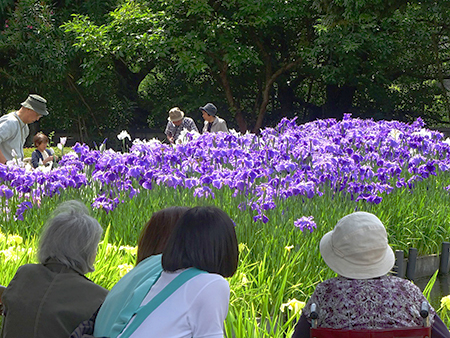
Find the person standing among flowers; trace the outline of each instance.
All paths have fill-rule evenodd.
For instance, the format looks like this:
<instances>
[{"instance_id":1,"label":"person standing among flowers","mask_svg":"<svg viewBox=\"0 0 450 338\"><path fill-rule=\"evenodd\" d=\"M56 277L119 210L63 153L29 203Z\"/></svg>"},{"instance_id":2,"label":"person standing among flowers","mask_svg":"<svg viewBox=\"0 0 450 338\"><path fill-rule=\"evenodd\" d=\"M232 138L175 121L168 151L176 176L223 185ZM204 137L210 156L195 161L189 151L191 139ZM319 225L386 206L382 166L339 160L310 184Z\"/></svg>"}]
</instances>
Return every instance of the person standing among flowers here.
<instances>
[{"instance_id":1,"label":"person standing among flowers","mask_svg":"<svg viewBox=\"0 0 450 338\"><path fill-rule=\"evenodd\" d=\"M168 122L165 131L166 136L170 143L175 143L183 130L194 131L198 133L198 129L195 123L192 118L185 117L184 112L177 107L173 107L175 108L170 109L169 113Z\"/></svg>"},{"instance_id":2,"label":"person standing among flowers","mask_svg":"<svg viewBox=\"0 0 450 338\"><path fill-rule=\"evenodd\" d=\"M409 281L389 274L395 262L395 257L393 251L388 243L386 229L379 219L375 215L365 212L355 212L340 219L334 229L323 236L320 242L320 251L325 263L339 276L318 284L313 294L307 303L297 324L292 338L309 338L311 325L311 304L316 304L319 316L318 327L337 329L372 330L414 327L423 325L420 315L421 303L427 300L418 287ZM430 305L429 317L431 325L432 338L450 338L450 332Z\"/></svg>"},{"instance_id":3,"label":"person standing among flowers","mask_svg":"<svg viewBox=\"0 0 450 338\"><path fill-rule=\"evenodd\" d=\"M205 121L204 122L203 133L210 132L228 132L226 121L222 119L217 116L217 110L216 106L212 103L208 103L203 107L199 107L199 109L202 113L202 116Z\"/></svg>"},{"instance_id":4,"label":"person standing among flowers","mask_svg":"<svg viewBox=\"0 0 450 338\"><path fill-rule=\"evenodd\" d=\"M0 117L0 163L5 164L16 157L23 160L24 156L23 149L24 144L29 134L28 124L38 121L41 117L49 114L47 110L47 101L42 97L36 94L30 94L26 100L21 104L21 108L17 111L9 113Z\"/></svg>"}]
</instances>

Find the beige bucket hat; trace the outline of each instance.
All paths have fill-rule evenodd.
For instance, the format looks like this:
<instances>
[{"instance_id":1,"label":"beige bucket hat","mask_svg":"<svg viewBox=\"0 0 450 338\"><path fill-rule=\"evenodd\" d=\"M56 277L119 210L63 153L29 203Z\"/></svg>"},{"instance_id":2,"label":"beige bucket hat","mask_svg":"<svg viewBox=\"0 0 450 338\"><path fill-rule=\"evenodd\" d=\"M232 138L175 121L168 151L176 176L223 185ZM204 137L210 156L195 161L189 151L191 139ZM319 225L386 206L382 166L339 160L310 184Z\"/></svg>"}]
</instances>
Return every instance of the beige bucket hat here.
<instances>
[{"instance_id":1,"label":"beige bucket hat","mask_svg":"<svg viewBox=\"0 0 450 338\"><path fill-rule=\"evenodd\" d=\"M174 122L182 120L184 117L184 112L179 109L178 107L175 107L171 109L170 108L168 120Z\"/></svg>"},{"instance_id":2,"label":"beige bucket hat","mask_svg":"<svg viewBox=\"0 0 450 338\"><path fill-rule=\"evenodd\" d=\"M388 243L386 229L380 220L373 214L366 212L356 212L346 216L339 220L334 229L323 236L320 242L320 251L324 260L329 267L338 274L344 277L354 279L368 279L378 277L387 274L392 268L395 262L395 255Z\"/></svg>"}]
</instances>

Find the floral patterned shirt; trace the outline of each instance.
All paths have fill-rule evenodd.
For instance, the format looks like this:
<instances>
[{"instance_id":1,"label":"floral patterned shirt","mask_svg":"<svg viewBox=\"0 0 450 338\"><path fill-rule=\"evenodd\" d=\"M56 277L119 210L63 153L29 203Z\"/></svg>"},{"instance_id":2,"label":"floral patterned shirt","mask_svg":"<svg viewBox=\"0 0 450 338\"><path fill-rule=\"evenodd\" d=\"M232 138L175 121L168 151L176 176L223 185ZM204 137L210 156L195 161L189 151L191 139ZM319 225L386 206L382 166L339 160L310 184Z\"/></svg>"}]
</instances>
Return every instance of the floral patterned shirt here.
<instances>
[{"instance_id":1,"label":"floral patterned shirt","mask_svg":"<svg viewBox=\"0 0 450 338\"><path fill-rule=\"evenodd\" d=\"M398 277L386 275L378 278L365 280L359 279L350 279L339 277L327 280L319 284L303 310L303 313L310 322L310 305L315 302L319 316L318 327L361 330L366 329L382 329L417 326L422 326L422 319L419 314L422 302L426 300L419 288L409 281ZM436 311L430 306L429 317L432 325Z\"/></svg>"}]
</instances>

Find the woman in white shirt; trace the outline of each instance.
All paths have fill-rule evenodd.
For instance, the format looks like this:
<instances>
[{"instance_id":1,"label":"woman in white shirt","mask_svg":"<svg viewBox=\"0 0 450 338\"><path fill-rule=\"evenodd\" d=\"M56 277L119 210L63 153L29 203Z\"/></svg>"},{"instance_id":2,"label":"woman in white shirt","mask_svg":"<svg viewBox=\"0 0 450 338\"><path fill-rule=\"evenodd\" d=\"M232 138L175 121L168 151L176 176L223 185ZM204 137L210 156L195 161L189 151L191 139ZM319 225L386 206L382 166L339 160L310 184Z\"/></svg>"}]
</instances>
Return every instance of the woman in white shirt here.
<instances>
[{"instance_id":1,"label":"woman in white shirt","mask_svg":"<svg viewBox=\"0 0 450 338\"><path fill-rule=\"evenodd\" d=\"M184 271L190 268L194 268L204 271L187 281L178 288L137 326L131 324L138 316L133 316L125 329L119 337L124 338L129 337L136 338L153 337L188 338L195 337L222 338L224 330L223 324L228 311L229 297L229 284L223 277L230 277L236 272L238 261L238 246L233 222L225 212L218 208L210 206L208 207L196 207L186 211L177 223L166 247L163 252L162 265L164 269L160 277L151 288L142 302L141 307L145 306L171 282Z\"/></svg>"}]
</instances>

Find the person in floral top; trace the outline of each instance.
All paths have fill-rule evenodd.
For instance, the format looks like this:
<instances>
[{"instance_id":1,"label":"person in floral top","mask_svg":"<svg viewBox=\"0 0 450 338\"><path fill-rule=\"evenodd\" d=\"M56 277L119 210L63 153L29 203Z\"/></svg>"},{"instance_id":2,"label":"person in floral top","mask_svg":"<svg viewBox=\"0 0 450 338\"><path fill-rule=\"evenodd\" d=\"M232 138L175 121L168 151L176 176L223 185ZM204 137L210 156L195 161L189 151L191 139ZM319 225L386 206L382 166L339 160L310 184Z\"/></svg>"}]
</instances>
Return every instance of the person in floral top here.
<instances>
[{"instance_id":1,"label":"person in floral top","mask_svg":"<svg viewBox=\"0 0 450 338\"><path fill-rule=\"evenodd\" d=\"M422 302L426 300L419 288L409 281L388 274L391 270L395 262L395 256L388 243L385 227L375 215L365 212L355 212L344 217L338 222L333 230L324 235L320 243L320 252L325 262L339 276L320 283L307 303L297 324L292 338L309 338L311 325L310 313L312 304L316 303L318 315L318 327L349 330L384 329L421 326L420 309ZM430 305L429 317L432 330L432 338L450 337L450 332Z\"/></svg>"}]
</instances>

